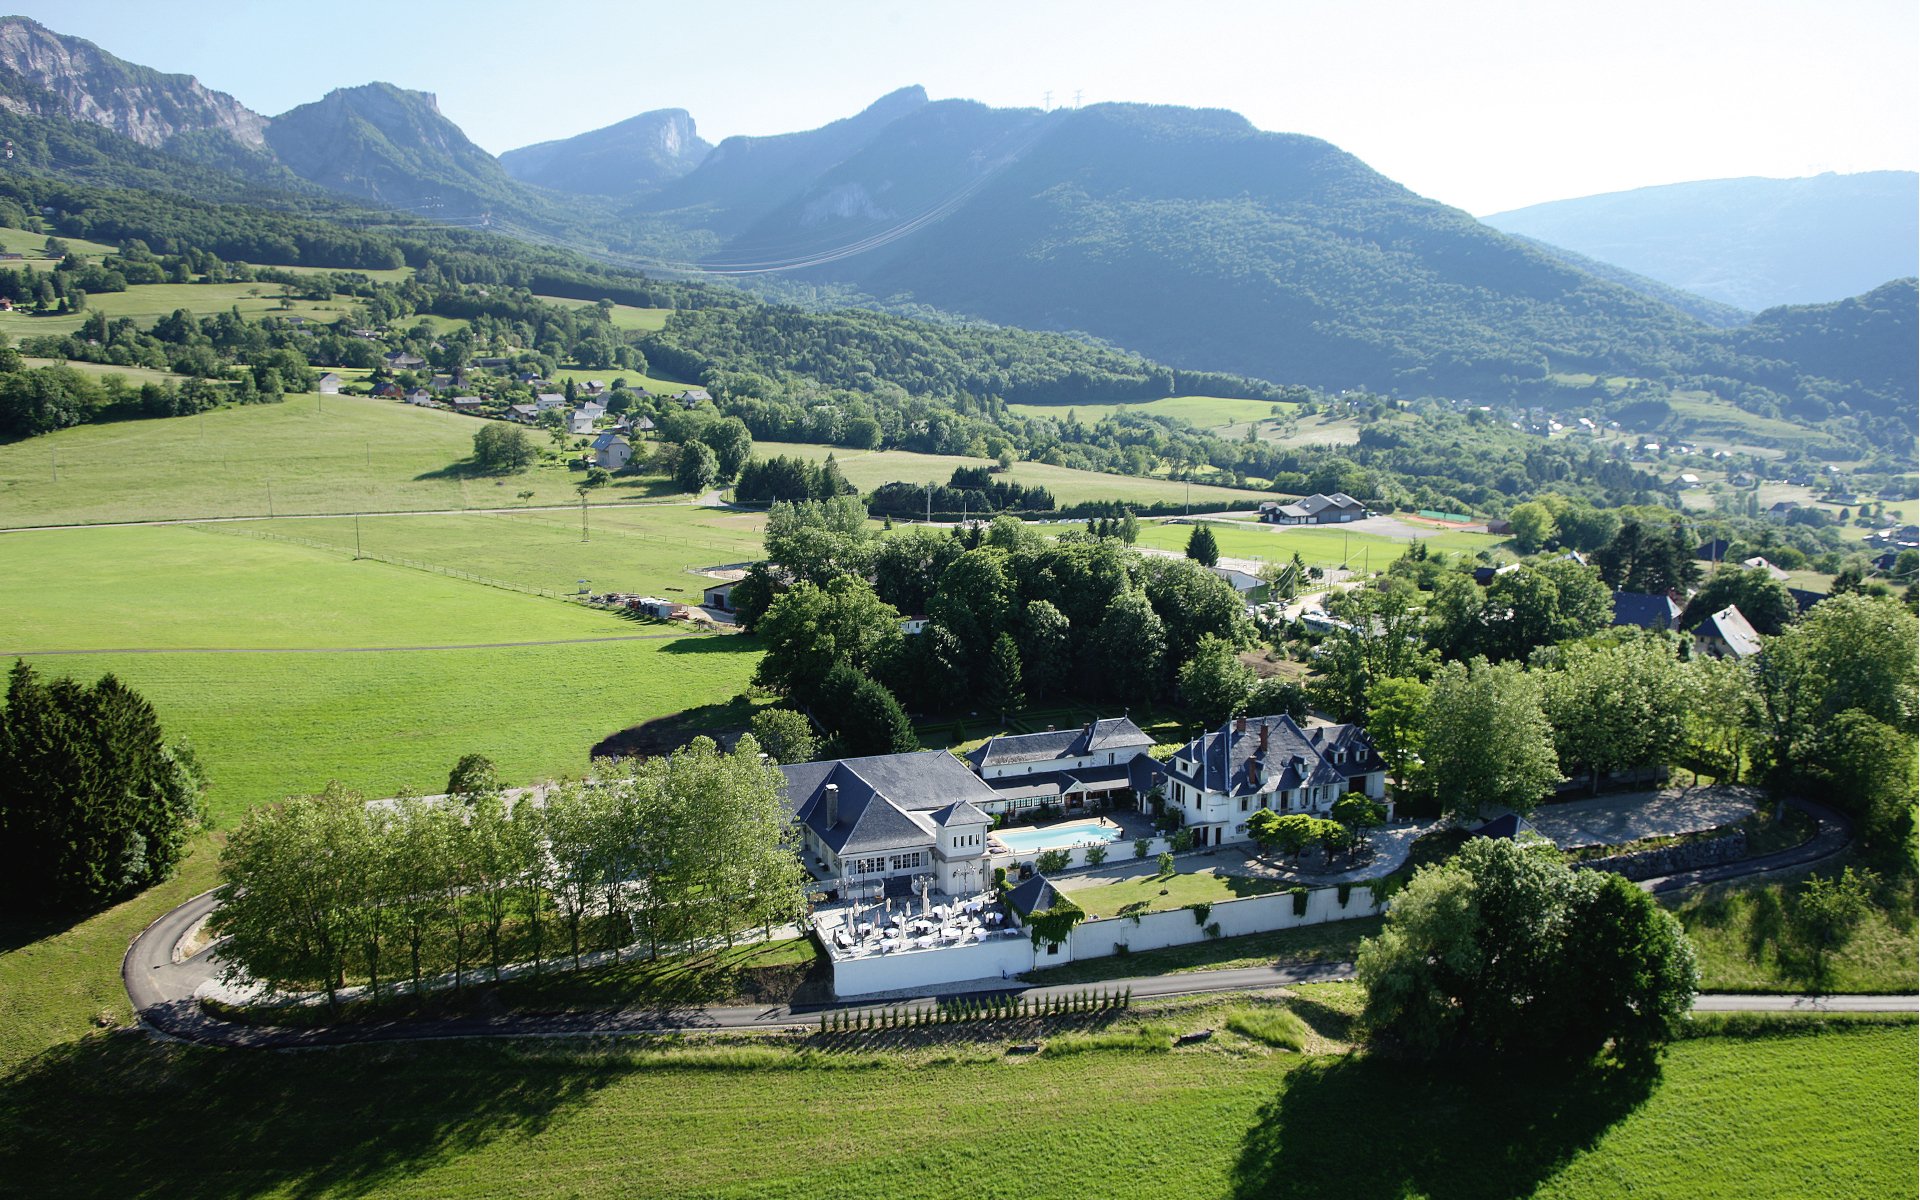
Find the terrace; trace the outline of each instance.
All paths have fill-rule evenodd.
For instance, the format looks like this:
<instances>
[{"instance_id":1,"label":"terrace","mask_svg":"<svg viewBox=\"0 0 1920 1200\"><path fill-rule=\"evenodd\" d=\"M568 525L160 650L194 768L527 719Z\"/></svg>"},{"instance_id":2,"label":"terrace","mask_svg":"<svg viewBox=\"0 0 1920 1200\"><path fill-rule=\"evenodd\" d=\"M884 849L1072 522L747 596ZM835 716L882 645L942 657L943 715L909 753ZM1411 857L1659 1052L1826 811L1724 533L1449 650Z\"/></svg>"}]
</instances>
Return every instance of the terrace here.
<instances>
[{"instance_id":1,"label":"terrace","mask_svg":"<svg viewBox=\"0 0 1920 1200\"><path fill-rule=\"evenodd\" d=\"M954 897L930 892L918 899L896 899L882 895L872 900L859 899L815 910L813 925L820 942L833 962L973 946L993 940L1024 937L1017 917L1009 912L992 891Z\"/></svg>"}]
</instances>

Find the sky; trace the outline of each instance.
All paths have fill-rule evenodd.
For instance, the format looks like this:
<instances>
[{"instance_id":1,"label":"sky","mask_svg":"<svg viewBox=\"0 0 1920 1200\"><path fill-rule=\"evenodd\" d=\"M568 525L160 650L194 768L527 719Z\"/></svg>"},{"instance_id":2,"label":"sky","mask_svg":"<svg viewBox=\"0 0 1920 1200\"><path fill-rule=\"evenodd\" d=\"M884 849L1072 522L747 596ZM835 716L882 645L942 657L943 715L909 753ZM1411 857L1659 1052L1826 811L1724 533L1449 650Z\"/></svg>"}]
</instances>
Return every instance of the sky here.
<instances>
[{"instance_id":1,"label":"sky","mask_svg":"<svg viewBox=\"0 0 1920 1200\"><path fill-rule=\"evenodd\" d=\"M1005 107L1131 101L1234 109L1262 128L1327 139L1417 192L1481 216L1554 199L1699 179L1920 168L1920 5L1911 0L1445 0L1186 0L974 0L657 3L652 1L332 0L316 5L270 0L15 0L15 11L143 65L188 74L270 116L344 86L379 80L437 94L440 110L489 152L576 134L655 108L687 108L705 139L811 128L855 112L888 91L917 82L934 98L965 98Z\"/></svg>"}]
</instances>

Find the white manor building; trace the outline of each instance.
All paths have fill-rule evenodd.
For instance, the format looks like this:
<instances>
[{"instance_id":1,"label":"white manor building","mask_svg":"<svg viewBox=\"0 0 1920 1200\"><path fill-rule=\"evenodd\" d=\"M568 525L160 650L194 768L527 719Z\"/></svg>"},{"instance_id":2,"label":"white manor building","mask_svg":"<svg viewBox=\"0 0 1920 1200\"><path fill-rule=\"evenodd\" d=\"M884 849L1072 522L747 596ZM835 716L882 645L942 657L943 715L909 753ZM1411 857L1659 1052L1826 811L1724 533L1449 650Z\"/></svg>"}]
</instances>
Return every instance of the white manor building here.
<instances>
[{"instance_id":1,"label":"white manor building","mask_svg":"<svg viewBox=\"0 0 1920 1200\"><path fill-rule=\"evenodd\" d=\"M1185 745L1166 764L1165 803L1169 811L1181 812L1185 828L1194 831L1195 846L1215 846L1249 840L1248 823L1253 813L1262 809L1325 816L1341 796L1356 790L1378 800L1385 796L1385 764L1363 729L1353 724L1303 727L1284 715L1238 719Z\"/></svg>"},{"instance_id":2,"label":"white manor building","mask_svg":"<svg viewBox=\"0 0 1920 1200\"><path fill-rule=\"evenodd\" d=\"M1147 792L1162 772L1148 755L1153 740L1127 717L1089 722L1084 728L993 737L965 757L998 800L988 811L1014 813L1045 807L1065 810L1085 807L1094 800L1111 802Z\"/></svg>"},{"instance_id":3,"label":"white manor building","mask_svg":"<svg viewBox=\"0 0 1920 1200\"><path fill-rule=\"evenodd\" d=\"M804 848L802 863L820 880L859 883L898 880L895 890L904 895L914 876L933 875L935 891L954 896L982 890L991 880L986 868L987 834L993 820L982 808L995 802L993 792L959 760L943 750L783 765L786 797Z\"/></svg>"}]
</instances>

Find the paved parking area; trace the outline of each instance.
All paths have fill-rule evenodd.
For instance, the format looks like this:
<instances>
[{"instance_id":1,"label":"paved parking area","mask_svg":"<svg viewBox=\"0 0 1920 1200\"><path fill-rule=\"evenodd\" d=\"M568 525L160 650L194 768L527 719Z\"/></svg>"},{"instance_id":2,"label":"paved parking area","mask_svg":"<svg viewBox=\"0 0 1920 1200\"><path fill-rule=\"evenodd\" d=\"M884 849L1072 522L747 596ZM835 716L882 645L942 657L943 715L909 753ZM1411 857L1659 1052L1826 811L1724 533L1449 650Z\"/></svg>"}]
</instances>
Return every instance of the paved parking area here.
<instances>
[{"instance_id":1,"label":"paved parking area","mask_svg":"<svg viewBox=\"0 0 1920 1200\"><path fill-rule=\"evenodd\" d=\"M1696 832L1735 823L1754 811L1760 794L1742 787L1707 787L1628 793L1542 806L1528 818L1533 826L1562 849L1623 844L1644 839Z\"/></svg>"}]
</instances>

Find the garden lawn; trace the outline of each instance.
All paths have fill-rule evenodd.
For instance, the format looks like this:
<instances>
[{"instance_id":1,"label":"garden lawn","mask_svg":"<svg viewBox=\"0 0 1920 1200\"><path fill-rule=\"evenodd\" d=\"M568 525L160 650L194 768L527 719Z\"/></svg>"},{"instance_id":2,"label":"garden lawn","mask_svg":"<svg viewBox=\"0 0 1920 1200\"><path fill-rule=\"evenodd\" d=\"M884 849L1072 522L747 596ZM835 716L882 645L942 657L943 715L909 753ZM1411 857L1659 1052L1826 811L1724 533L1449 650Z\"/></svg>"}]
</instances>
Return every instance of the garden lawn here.
<instances>
[{"instance_id":1,"label":"garden lawn","mask_svg":"<svg viewBox=\"0 0 1920 1200\"><path fill-rule=\"evenodd\" d=\"M1187 945L1081 960L1067 965L1027 973L1024 978L1036 986L1087 984L1148 975L1263 966L1352 962L1362 939L1380 934L1383 919L1371 917L1291 928L1272 932L1208 940Z\"/></svg>"},{"instance_id":2,"label":"garden lawn","mask_svg":"<svg viewBox=\"0 0 1920 1200\"><path fill-rule=\"evenodd\" d=\"M878 1196L1356 1198L1445 1197L1880 1198L1909 1192L1916 1151L1912 1025L1845 1026L1826 1033L1685 1041L1644 1069L1420 1068L1373 1057L1300 1057L1228 1035L1181 1050L1102 1049L1151 1039L1097 1038L1080 1054L1009 1057L995 1041L900 1060L858 1049L805 1056L786 1049L666 1049L472 1043L282 1055L211 1052L102 1037L57 1047L24 1066L0 1090L0 1172L24 1195L238 1198L264 1195L421 1197ZM1224 1015L1212 1007L1154 1015L1175 1033ZM1023 1098L1022 1116L1009 1118L1009 1097Z\"/></svg>"},{"instance_id":3,"label":"garden lawn","mask_svg":"<svg viewBox=\"0 0 1920 1200\"><path fill-rule=\"evenodd\" d=\"M1920 967L1913 914L1915 898L1912 880L1889 886L1845 945L1828 957L1826 979L1817 979L1792 906L1809 870L1788 875L1729 882L1691 891L1666 902L1683 923L1698 955L1702 991L1796 993L1813 990L1911 994ZM1832 866L1817 869L1822 874L1839 870Z\"/></svg>"},{"instance_id":4,"label":"garden lawn","mask_svg":"<svg viewBox=\"0 0 1920 1200\"><path fill-rule=\"evenodd\" d=\"M1108 883L1065 881L1057 885L1093 917L1108 917L1130 912L1154 912L1181 908L1198 903L1213 903L1240 897L1262 895L1284 890L1287 886L1277 881L1216 873L1210 868L1124 882ZM1132 851L1126 843L1118 843L1116 857Z\"/></svg>"},{"instance_id":5,"label":"garden lawn","mask_svg":"<svg viewBox=\"0 0 1920 1200\"><path fill-rule=\"evenodd\" d=\"M477 475L465 467L481 423L473 418L370 397L293 395L281 404L217 409L193 416L84 425L0 446L0 527L214 517L517 507L519 491L532 490L532 504L577 504L578 473L549 462L513 476ZM654 477L624 477L589 494L594 504L648 498L667 486Z\"/></svg>"},{"instance_id":6,"label":"garden lawn","mask_svg":"<svg viewBox=\"0 0 1920 1200\"><path fill-rule=\"evenodd\" d=\"M832 453L847 479L864 492L888 482L947 483L956 467L989 466L993 460L960 456L932 455L900 450L865 451L804 443L755 442L754 457L766 459L782 455L820 461ZM1139 503L1183 503L1189 495L1189 485L1175 480L1109 474L1023 461L999 477L1021 484L1047 486L1061 506L1094 499ZM1198 508L1217 508L1228 505L1253 508L1262 500L1276 498L1270 493L1197 484L1190 485L1192 503Z\"/></svg>"}]
</instances>

